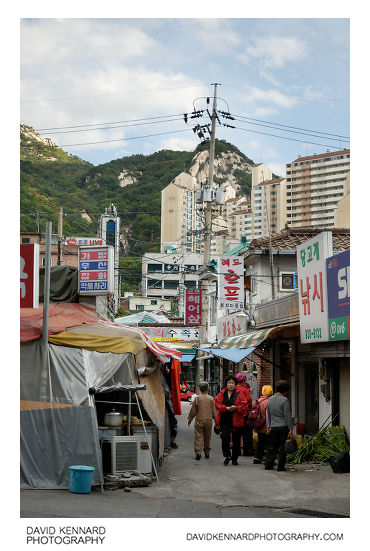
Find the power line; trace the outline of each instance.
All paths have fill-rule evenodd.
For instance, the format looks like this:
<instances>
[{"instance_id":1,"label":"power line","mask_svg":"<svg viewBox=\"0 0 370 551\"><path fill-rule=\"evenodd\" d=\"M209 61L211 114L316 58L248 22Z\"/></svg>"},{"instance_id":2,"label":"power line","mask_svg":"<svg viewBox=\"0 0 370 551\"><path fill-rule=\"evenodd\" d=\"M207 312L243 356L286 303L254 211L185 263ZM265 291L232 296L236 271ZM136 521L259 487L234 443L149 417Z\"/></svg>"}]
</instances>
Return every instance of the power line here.
<instances>
[{"instance_id":1,"label":"power line","mask_svg":"<svg viewBox=\"0 0 370 551\"><path fill-rule=\"evenodd\" d=\"M291 141L294 141L307 144L314 145L341 150L344 147L337 147L332 144L323 144L316 142L312 142L305 140L301 140L273 134L262 132L257 131L241 127L234 126L236 127L233 128L253 133L274 137Z\"/></svg>"},{"instance_id":2,"label":"power line","mask_svg":"<svg viewBox=\"0 0 370 551\"><path fill-rule=\"evenodd\" d=\"M330 133L319 131L288 125L286 125L279 123L257 119L240 115L232 114L231 113L232 116L241 118L242 119L250 120L282 127L289 128L297 130L303 130L309 132L317 133L323 135L339 137L340 138L349 140L349 138L350 137L337 134Z\"/></svg>"},{"instance_id":3,"label":"power line","mask_svg":"<svg viewBox=\"0 0 370 551\"><path fill-rule=\"evenodd\" d=\"M284 128L278 126L274 126L266 124L262 124L257 122L252 122L235 117L235 120L253 125L258 126L269 128L276 130L302 135L306 135L312 137L322 139L320 138L335 141L340 141L349 142L349 139L340 136L338 137L330 137L334 135L320 135L320 133L312 130L313 133L306 132ZM283 126L285 125L280 125Z\"/></svg>"},{"instance_id":4,"label":"power line","mask_svg":"<svg viewBox=\"0 0 370 551\"><path fill-rule=\"evenodd\" d=\"M126 95L140 93L151 93L182 89L180 90L199 88L203 88L203 85L193 86L183 87L185 86L178 87L158 89L150 90L150 89L126 91L113 93L98 94L94 95L74 96L69 96L65 97L44 99L40 99L21 101L21 104L34 103L38 103L69 100L80 99L92 98L112 96L122 95Z\"/></svg>"},{"instance_id":5,"label":"power line","mask_svg":"<svg viewBox=\"0 0 370 551\"><path fill-rule=\"evenodd\" d=\"M315 100L318 101L329 101L340 102L349 103L349 100L342 99L336 98L329 98L324 96L322 97L318 97L306 95L297 94L293 93L288 93L284 91L282 95L298 97ZM257 87L245 85L239 85L223 84L223 86L228 87L237 88L248 89L252 89ZM277 89L276 91L280 93ZM267 90L263 90L261 91L265 91Z\"/></svg>"},{"instance_id":6,"label":"power line","mask_svg":"<svg viewBox=\"0 0 370 551\"><path fill-rule=\"evenodd\" d=\"M115 126L111 126L95 128L86 128L71 130L67 130L48 132L43 132L44 136L45 135L67 134L72 133L89 132L105 130L111 130L121 128L135 127L144 125L148 125L164 123L182 120L182 118L173 118L169 119L154 121L137 123L133 124L128 124Z\"/></svg>"},{"instance_id":7,"label":"power line","mask_svg":"<svg viewBox=\"0 0 370 551\"><path fill-rule=\"evenodd\" d=\"M73 128L82 128L94 126L101 126L115 124L119 124L133 122L137 122L156 119L173 117L182 116L182 113L176 113L178 114L165 115L153 117L142 118L117 121L98 123L87 124L81 125L77 125L61 127L54 127L35 129L38 133L40 131L51 130L59 130Z\"/></svg>"},{"instance_id":8,"label":"power line","mask_svg":"<svg viewBox=\"0 0 370 551\"><path fill-rule=\"evenodd\" d=\"M104 143L118 142L122 141L126 141L151 137L176 133L186 132L191 130L193 129L187 128L189 129L178 130L159 133L151 134L150 135L138 136L128 138L114 139L102 141L90 142L81 143L73 144L63 144L58 147L70 147L88 145L92 145Z\"/></svg>"}]
</instances>

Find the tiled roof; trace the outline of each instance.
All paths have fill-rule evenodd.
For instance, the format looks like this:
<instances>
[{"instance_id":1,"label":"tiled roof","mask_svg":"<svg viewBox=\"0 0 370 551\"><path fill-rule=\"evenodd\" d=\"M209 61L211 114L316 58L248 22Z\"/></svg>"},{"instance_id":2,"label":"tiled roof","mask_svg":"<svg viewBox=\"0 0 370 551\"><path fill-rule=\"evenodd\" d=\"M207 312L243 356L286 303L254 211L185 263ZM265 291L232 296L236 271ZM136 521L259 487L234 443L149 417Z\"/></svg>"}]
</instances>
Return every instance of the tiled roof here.
<instances>
[{"instance_id":1,"label":"tiled roof","mask_svg":"<svg viewBox=\"0 0 370 551\"><path fill-rule=\"evenodd\" d=\"M348 154L350 151L350 149L346 149L342 150L333 152L328 152L321 154L314 155L303 157L299 157L294 161L291 162L299 162L307 160L322 158L335 156L339 155Z\"/></svg>"},{"instance_id":2,"label":"tiled roof","mask_svg":"<svg viewBox=\"0 0 370 551\"><path fill-rule=\"evenodd\" d=\"M226 200L225 203L237 202L240 198L230 198Z\"/></svg>"},{"instance_id":3,"label":"tiled roof","mask_svg":"<svg viewBox=\"0 0 370 551\"><path fill-rule=\"evenodd\" d=\"M333 237L333 251L344 251L350 248L350 229L318 228L286 228L278 234L271 236L271 245L273 250L295 250L297 246L323 231L332 231ZM253 250L261 250L269 248L269 237L263 237L261 238L252 240L248 252L253 252Z\"/></svg>"}]
</instances>

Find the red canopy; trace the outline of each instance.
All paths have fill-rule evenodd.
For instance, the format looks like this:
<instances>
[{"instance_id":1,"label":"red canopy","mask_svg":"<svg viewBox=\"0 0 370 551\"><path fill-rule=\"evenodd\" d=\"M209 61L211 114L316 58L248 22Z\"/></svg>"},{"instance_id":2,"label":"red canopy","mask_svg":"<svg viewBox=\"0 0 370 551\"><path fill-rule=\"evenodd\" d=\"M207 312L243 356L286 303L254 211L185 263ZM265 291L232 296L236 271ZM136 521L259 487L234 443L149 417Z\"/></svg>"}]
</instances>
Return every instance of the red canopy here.
<instances>
[{"instance_id":1,"label":"red canopy","mask_svg":"<svg viewBox=\"0 0 370 551\"><path fill-rule=\"evenodd\" d=\"M66 330L66 329L83 325L97 323L98 319L98 315L94 309L86 307L78 303L50 303L49 308L49 321L48 334L54 334ZM31 341L41 337L43 329L43 305L36 309L30 308L20 308L20 334L21 342Z\"/></svg>"}]
</instances>

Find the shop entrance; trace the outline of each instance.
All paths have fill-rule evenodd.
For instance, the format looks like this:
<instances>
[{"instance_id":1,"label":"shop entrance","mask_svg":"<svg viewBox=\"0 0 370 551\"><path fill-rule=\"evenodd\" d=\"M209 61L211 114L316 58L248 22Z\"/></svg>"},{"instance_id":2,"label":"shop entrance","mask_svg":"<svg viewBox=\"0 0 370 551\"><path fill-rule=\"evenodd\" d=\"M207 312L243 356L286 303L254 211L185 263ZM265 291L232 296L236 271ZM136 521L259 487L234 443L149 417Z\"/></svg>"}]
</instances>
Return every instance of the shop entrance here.
<instances>
[{"instance_id":1,"label":"shop entrance","mask_svg":"<svg viewBox=\"0 0 370 551\"><path fill-rule=\"evenodd\" d=\"M313 435L318 431L319 427L319 386L318 363L303 363L304 381L304 392L305 396L304 400L305 406L305 414L306 434Z\"/></svg>"}]
</instances>

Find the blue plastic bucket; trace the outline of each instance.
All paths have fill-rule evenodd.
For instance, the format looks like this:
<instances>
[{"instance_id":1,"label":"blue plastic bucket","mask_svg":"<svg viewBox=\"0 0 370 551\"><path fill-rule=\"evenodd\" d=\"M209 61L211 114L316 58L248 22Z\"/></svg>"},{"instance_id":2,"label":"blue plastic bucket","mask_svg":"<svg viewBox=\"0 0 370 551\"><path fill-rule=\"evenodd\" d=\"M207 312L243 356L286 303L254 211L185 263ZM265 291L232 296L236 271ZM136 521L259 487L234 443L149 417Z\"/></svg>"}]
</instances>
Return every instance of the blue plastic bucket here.
<instances>
[{"instance_id":1,"label":"blue plastic bucket","mask_svg":"<svg viewBox=\"0 0 370 551\"><path fill-rule=\"evenodd\" d=\"M92 484L92 480L93 472L96 468L89 466L76 465L78 466L70 466L70 481L69 490L74 493L90 493Z\"/></svg>"}]
</instances>

